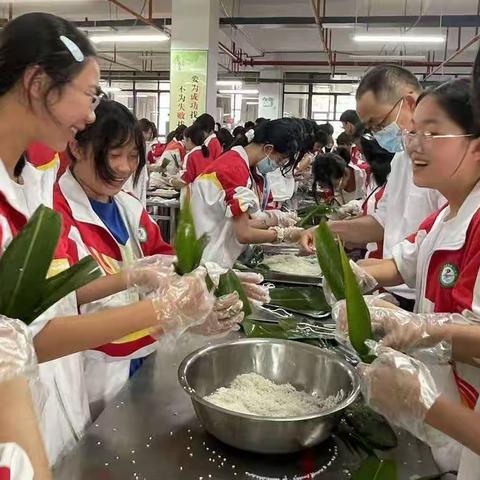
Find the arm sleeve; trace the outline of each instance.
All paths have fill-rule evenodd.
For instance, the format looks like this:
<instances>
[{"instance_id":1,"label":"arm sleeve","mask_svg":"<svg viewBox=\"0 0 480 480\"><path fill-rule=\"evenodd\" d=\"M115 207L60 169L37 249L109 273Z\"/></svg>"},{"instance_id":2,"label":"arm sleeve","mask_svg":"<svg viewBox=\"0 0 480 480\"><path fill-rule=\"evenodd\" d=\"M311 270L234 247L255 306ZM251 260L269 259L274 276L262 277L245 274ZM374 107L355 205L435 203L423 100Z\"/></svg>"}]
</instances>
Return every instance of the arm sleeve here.
<instances>
[{"instance_id":1,"label":"arm sleeve","mask_svg":"<svg viewBox=\"0 0 480 480\"><path fill-rule=\"evenodd\" d=\"M145 241L141 243L142 250L145 256L148 256L156 254L173 255L174 251L171 245L164 241L158 225L149 215L145 210L143 210L140 221L141 227L145 230L146 236Z\"/></svg>"}]
</instances>

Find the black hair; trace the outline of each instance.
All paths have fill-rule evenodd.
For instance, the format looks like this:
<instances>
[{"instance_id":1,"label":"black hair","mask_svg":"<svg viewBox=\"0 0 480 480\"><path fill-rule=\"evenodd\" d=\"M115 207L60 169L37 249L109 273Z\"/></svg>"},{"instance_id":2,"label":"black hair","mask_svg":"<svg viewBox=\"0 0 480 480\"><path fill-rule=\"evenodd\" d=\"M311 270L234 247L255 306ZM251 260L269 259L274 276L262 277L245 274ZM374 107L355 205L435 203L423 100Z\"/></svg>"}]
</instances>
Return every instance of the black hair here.
<instances>
[{"instance_id":1,"label":"black hair","mask_svg":"<svg viewBox=\"0 0 480 480\"><path fill-rule=\"evenodd\" d=\"M338 146L334 152L335 153L344 159L347 164L350 163L351 159L351 153L350 148L342 147L344 146Z\"/></svg>"},{"instance_id":2,"label":"black hair","mask_svg":"<svg viewBox=\"0 0 480 480\"><path fill-rule=\"evenodd\" d=\"M352 145L353 143L353 137L349 135L345 132L341 132L337 138L337 144L338 146L347 145Z\"/></svg>"},{"instance_id":3,"label":"black hair","mask_svg":"<svg viewBox=\"0 0 480 480\"><path fill-rule=\"evenodd\" d=\"M158 136L158 130L156 124L154 122L150 121L150 123L152 131L153 138L156 139Z\"/></svg>"},{"instance_id":4,"label":"black hair","mask_svg":"<svg viewBox=\"0 0 480 480\"><path fill-rule=\"evenodd\" d=\"M255 120L255 126L259 126L259 125L268 121L269 121L269 120L263 117L260 117Z\"/></svg>"},{"instance_id":5,"label":"black hair","mask_svg":"<svg viewBox=\"0 0 480 480\"><path fill-rule=\"evenodd\" d=\"M204 130L198 125L194 123L193 125L185 129L183 133L183 138L189 138L195 146L201 146L201 150L204 158L208 158L210 153L208 147L204 143L206 138L206 134Z\"/></svg>"},{"instance_id":6,"label":"black hair","mask_svg":"<svg viewBox=\"0 0 480 480\"><path fill-rule=\"evenodd\" d=\"M360 137L360 144L362 148L363 155L370 168L375 181L380 186L385 185L391 170L391 162L395 154L383 149L378 143L373 136L367 134Z\"/></svg>"},{"instance_id":7,"label":"black hair","mask_svg":"<svg viewBox=\"0 0 480 480\"><path fill-rule=\"evenodd\" d=\"M402 88L408 86L418 93L422 90L420 83L414 74L405 68L395 65L383 64L385 65L378 65L366 73L362 79L356 91L356 99L357 101L370 90L376 99L383 103L396 103L402 95Z\"/></svg>"},{"instance_id":8,"label":"black hair","mask_svg":"<svg viewBox=\"0 0 480 480\"><path fill-rule=\"evenodd\" d=\"M474 115L476 127L477 131L480 131L480 48L479 48L473 65L472 80L472 86L473 94L472 92L473 101Z\"/></svg>"},{"instance_id":9,"label":"black hair","mask_svg":"<svg viewBox=\"0 0 480 480\"><path fill-rule=\"evenodd\" d=\"M236 137L240 135L244 135L246 133L247 129L245 127L238 125L240 126L235 127L232 133L233 137Z\"/></svg>"},{"instance_id":10,"label":"black hair","mask_svg":"<svg viewBox=\"0 0 480 480\"><path fill-rule=\"evenodd\" d=\"M146 160L145 144L142 131L139 122L127 107L113 100L106 99L102 99L99 105L95 111L96 115L96 121L84 130L77 133L76 140L80 148L85 151L87 147L92 147L96 175L105 182L110 183L118 179L109 165L108 158L109 151L113 149L121 147L133 140L138 151L139 162L134 175L134 185L136 185L140 174L145 164ZM73 163L77 162L70 148L67 149Z\"/></svg>"},{"instance_id":11,"label":"black hair","mask_svg":"<svg viewBox=\"0 0 480 480\"><path fill-rule=\"evenodd\" d=\"M179 141L183 140L184 136L184 131L186 130L187 126L183 124L181 124L175 129L174 134L174 138L175 138ZM172 139L173 141L173 138Z\"/></svg>"},{"instance_id":12,"label":"black hair","mask_svg":"<svg viewBox=\"0 0 480 480\"><path fill-rule=\"evenodd\" d=\"M449 81L424 92L417 100L417 105L426 97L433 97L442 110L444 110L450 119L456 124L467 134L478 134L475 125L474 111L473 107L471 83L470 79L465 78L462 78Z\"/></svg>"},{"instance_id":13,"label":"black hair","mask_svg":"<svg viewBox=\"0 0 480 480\"><path fill-rule=\"evenodd\" d=\"M229 149L230 146L234 138L230 132L227 128L220 128L216 135L224 151Z\"/></svg>"},{"instance_id":14,"label":"black hair","mask_svg":"<svg viewBox=\"0 0 480 480\"><path fill-rule=\"evenodd\" d=\"M175 131L172 131L168 133L166 137L166 142L167 144L171 142L175 137Z\"/></svg>"},{"instance_id":15,"label":"black hair","mask_svg":"<svg viewBox=\"0 0 480 480\"><path fill-rule=\"evenodd\" d=\"M255 128L255 123L251 121L247 121L246 123L245 121L244 127L247 131L251 129Z\"/></svg>"},{"instance_id":16,"label":"black hair","mask_svg":"<svg viewBox=\"0 0 480 480\"><path fill-rule=\"evenodd\" d=\"M320 147L323 148L328 144L329 136L326 132L317 125L315 130L314 133L314 143L318 143L322 146Z\"/></svg>"},{"instance_id":17,"label":"black hair","mask_svg":"<svg viewBox=\"0 0 480 480\"><path fill-rule=\"evenodd\" d=\"M299 121L301 125L303 137L303 145L306 152L312 152L314 147L315 141L315 131L317 126L316 123L312 120L302 118Z\"/></svg>"},{"instance_id":18,"label":"black hair","mask_svg":"<svg viewBox=\"0 0 480 480\"><path fill-rule=\"evenodd\" d=\"M209 134L214 131L215 127L215 121L213 117L209 114L208 113L204 113L198 117L197 118L194 123L195 124L199 126L205 131L205 133Z\"/></svg>"},{"instance_id":19,"label":"black hair","mask_svg":"<svg viewBox=\"0 0 480 480\"><path fill-rule=\"evenodd\" d=\"M222 127L220 123L219 122L215 122L216 130L219 131Z\"/></svg>"},{"instance_id":20,"label":"black hair","mask_svg":"<svg viewBox=\"0 0 480 480\"><path fill-rule=\"evenodd\" d=\"M43 102L48 111L48 96L55 91L61 93L63 87L73 80L83 69L89 57L96 57L96 51L84 33L71 23L57 16L45 13L29 13L20 16L7 23L0 34L0 97L8 92L21 80L27 68L39 66L37 71L30 80L30 86L38 75L45 73L49 78L51 83L44 96ZM83 60L75 58L73 54L62 40L75 45L79 50L78 54L83 56ZM31 100L28 94L29 105Z\"/></svg>"},{"instance_id":21,"label":"black hair","mask_svg":"<svg viewBox=\"0 0 480 480\"><path fill-rule=\"evenodd\" d=\"M139 120L138 120L140 128L141 128L142 132L148 132L152 127L150 120L146 119L147 118L143 118Z\"/></svg>"},{"instance_id":22,"label":"black hair","mask_svg":"<svg viewBox=\"0 0 480 480\"><path fill-rule=\"evenodd\" d=\"M330 189L333 194L334 190L334 186L332 180L333 179L337 180L343 177L349 163L337 153L332 152L324 154L320 153L316 156L312 164L313 183L312 188L312 193L318 204L317 186L326 187Z\"/></svg>"},{"instance_id":23,"label":"black hair","mask_svg":"<svg viewBox=\"0 0 480 480\"><path fill-rule=\"evenodd\" d=\"M263 122L254 129L254 135L251 143L262 144L269 144L273 145L275 151L282 154L288 155L289 160L285 165L281 167L282 174L286 174L295 167L299 160L299 153L302 149L298 139L299 127L295 120L290 118L282 118L274 120ZM240 145L245 146L249 143L245 135L241 135L235 139L230 147Z\"/></svg>"},{"instance_id":24,"label":"black hair","mask_svg":"<svg viewBox=\"0 0 480 480\"><path fill-rule=\"evenodd\" d=\"M325 124L321 124L317 127L327 133L328 136L333 136L334 131L334 127L329 123L323 123Z\"/></svg>"},{"instance_id":25,"label":"black hair","mask_svg":"<svg viewBox=\"0 0 480 480\"><path fill-rule=\"evenodd\" d=\"M356 111L352 109L351 109L344 111L341 115L339 121L345 123L350 123L355 126L356 126L361 123L361 122Z\"/></svg>"}]
</instances>

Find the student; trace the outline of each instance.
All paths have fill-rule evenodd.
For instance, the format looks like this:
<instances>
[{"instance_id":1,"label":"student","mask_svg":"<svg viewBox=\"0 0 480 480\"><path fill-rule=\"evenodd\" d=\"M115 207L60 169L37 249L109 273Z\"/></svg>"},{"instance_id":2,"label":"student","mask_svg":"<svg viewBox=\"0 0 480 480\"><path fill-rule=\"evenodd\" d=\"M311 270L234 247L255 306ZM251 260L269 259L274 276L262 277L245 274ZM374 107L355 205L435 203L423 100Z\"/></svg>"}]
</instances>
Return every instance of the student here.
<instances>
[{"instance_id":1,"label":"student","mask_svg":"<svg viewBox=\"0 0 480 480\"><path fill-rule=\"evenodd\" d=\"M222 149L222 153L223 153L229 149L233 141L233 137L229 130L226 128L221 128L217 133L217 137L221 145Z\"/></svg>"},{"instance_id":2,"label":"student","mask_svg":"<svg viewBox=\"0 0 480 480\"><path fill-rule=\"evenodd\" d=\"M362 79L356 93L357 111L365 127L373 131L373 135L381 146L392 153L396 153L391 165L391 173L383 197L379 202L377 210L371 215L361 217L351 220L331 222L332 232L346 242L360 244L383 241L383 258L391 258L393 247L411 233L417 230L422 220L442 206L446 202L438 191L415 186L412 180L412 165L403 147L401 136L401 129L410 129L416 101L421 92L421 87L415 75L399 66L389 65L380 65L369 71ZM401 305L413 310L415 294L413 290L404 285L399 287L389 289L397 298ZM304 253L313 254L313 229L304 233L301 242Z\"/></svg>"},{"instance_id":3,"label":"student","mask_svg":"<svg viewBox=\"0 0 480 480\"><path fill-rule=\"evenodd\" d=\"M187 126L182 124L177 127L170 137L167 137L167 144L160 156L155 155L157 165L165 166L165 170L168 176L173 177L181 170L186 152L183 134Z\"/></svg>"},{"instance_id":4,"label":"student","mask_svg":"<svg viewBox=\"0 0 480 480\"><path fill-rule=\"evenodd\" d=\"M425 330L452 323L477 323L480 318L480 307L477 302L480 265L479 243L480 236L480 139L475 129L469 80L461 79L442 84L420 97L414 114L412 128L404 133L405 148L413 164L413 182L420 187L438 189L445 197L449 204L423 221L417 232L393 248L393 258L365 266L364 271L378 282L380 286L397 285L404 282L417 291L415 310L419 316L413 315ZM448 401L474 408L479 398L480 384L479 370L463 363L456 362L450 367L426 362L439 390ZM432 444L434 456L443 469L458 468L458 445L450 443L439 446ZM409 314L394 310L390 317L412 318Z\"/></svg>"},{"instance_id":5,"label":"student","mask_svg":"<svg viewBox=\"0 0 480 480\"><path fill-rule=\"evenodd\" d=\"M78 260L88 252L97 260L105 275L113 275L133 264L136 260L156 254L173 255L173 248L163 241L158 225L153 221L137 199L121 190L127 179L133 176L136 181L145 164L143 138L138 122L126 107L116 101L102 100L96 111L97 121L75 136L69 147L71 167L59 180L54 193L55 209L62 214L69 239L69 255ZM144 357L156 349L157 344L148 332L144 331L111 343L100 346L87 354L85 367L90 410L95 419L108 401L117 394L128 378L138 367ZM138 300L138 295L124 290L106 298L82 306L82 312L94 312L110 306L128 305Z\"/></svg>"},{"instance_id":6,"label":"student","mask_svg":"<svg viewBox=\"0 0 480 480\"><path fill-rule=\"evenodd\" d=\"M247 131L251 129L254 129L255 127L255 123L251 121L246 121L244 125L245 131Z\"/></svg>"},{"instance_id":7,"label":"student","mask_svg":"<svg viewBox=\"0 0 480 480\"><path fill-rule=\"evenodd\" d=\"M234 138L236 138L242 135L246 135L244 134L248 131L243 126L239 125L238 126L234 128L232 134Z\"/></svg>"},{"instance_id":8,"label":"student","mask_svg":"<svg viewBox=\"0 0 480 480\"><path fill-rule=\"evenodd\" d=\"M21 230L33 212L40 188L23 188L15 168L24 151L34 142L41 142L54 151L63 151L76 134L95 120L94 108L99 104L99 69L94 49L84 34L69 22L53 15L38 13L31 13L16 18L7 24L0 35L0 254ZM155 328L159 335L169 330L178 332L193 324L199 312L201 320L210 318L213 299L206 292L205 273L200 270L191 275L179 278L159 264L153 267L155 275L168 275L168 285L174 282L181 293L182 303L178 303L164 283L153 286L151 298L123 307L77 316L77 306L89 303L128 287L132 281L140 281L145 268L142 264L110 279L101 278L85 286L56 304L29 325L39 362L49 362L40 366L41 378L49 392L40 420L50 462L54 463L64 448L71 448L82 435L90 420L84 380L83 361L78 352L111 342L134 332ZM70 259L61 240L50 273L55 274L68 266ZM171 308L176 303L175 315Z\"/></svg>"},{"instance_id":9,"label":"student","mask_svg":"<svg viewBox=\"0 0 480 480\"><path fill-rule=\"evenodd\" d=\"M328 153L332 150L334 146L334 142L333 138L334 130L333 126L329 123L327 123L319 125L319 129L323 131L327 134L327 143L324 148L325 152Z\"/></svg>"},{"instance_id":10,"label":"student","mask_svg":"<svg viewBox=\"0 0 480 480\"><path fill-rule=\"evenodd\" d=\"M235 146L210 165L192 184L192 208L198 235L207 234L209 241L203 256L203 261L214 261L230 269L247 244L256 243L291 241L298 237L298 230L288 226L297 222L286 213L274 211L270 214L264 211L271 198L269 189L265 181L266 174L281 167L286 172L295 165L297 153L300 148L298 141L297 128L292 119L280 119L263 123L254 130L247 132L250 137L246 146ZM255 214L260 219L254 220Z\"/></svg>"},{"instance_id":11,"label":"student","mask_svg":"<svg viewBox=\"0 0 480 480\"><path fill-rule=\"evenodd\" d=\"M352 137L345 132L342 132L337 138L337 147L346 148L350 152L351 149L353 145L353 141Z\"/></svg>"},{"instance_id":12,"label":"student","mask_svg":"<svg viewBox=\"0 0 480 480\"><path fill-rule=\"evenodd\" d=\"M344 130L346 134L353 138L357 129L361 124L361 122L356 111L354 110L347 110L342 113L340 117L340 121Z\"/></svg>"},{"instance_id":13,"label":"student","mask_svg":"<svg viewBox=\"0 0 480 480\"><path fill-rule=\"evenodd\" d=\"M215 123L214 119L210 114L204 113L197 118L194 123L195 125L200 127L204 131L206 136L205 141L205 145L209 150L209 154L212 161L217 159L222 153L222 149L214 130L215 128Z\"/></svg>"},{"instance_id":14,"label":"student","mask_svg":"<svg viewBox=\"0 0 480 480\"><path fill-rule=\"evenodd\" d=\"M194 124L186 129L184 133L185 142L187 153L184 160L183 169L183 173L181 178L187 185L192 183L212 162L209 149L205 144L205 132L198 125Z\"/></svg>"}]
</instances>

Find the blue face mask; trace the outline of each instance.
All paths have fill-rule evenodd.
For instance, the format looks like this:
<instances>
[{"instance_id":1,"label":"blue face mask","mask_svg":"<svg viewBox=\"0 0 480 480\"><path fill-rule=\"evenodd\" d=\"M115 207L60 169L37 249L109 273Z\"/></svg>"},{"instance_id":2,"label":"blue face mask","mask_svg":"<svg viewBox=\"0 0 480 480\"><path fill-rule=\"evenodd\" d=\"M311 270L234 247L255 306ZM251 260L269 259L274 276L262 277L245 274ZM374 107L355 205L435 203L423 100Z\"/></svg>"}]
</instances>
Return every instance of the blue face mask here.
<instances>
[{"instance_id":1,"label":"blue face mask","mask_svg":"<svg viewBox=\"0 0 480 480\"><path fill-rule=\"evenodd\" d=\"M403 151L404 149L402 141L401 130L397 122L403 105L403 98L395 120L391 123L378 132L374 132L373 135L376 140L380 146L391 153L395 153Z\"/></svg>"},{"instance_id":2,"label":"blue face mask","mask_svg":"<svg viewBox=\"0 0 480 480\"><path fill-rule=\"evenodd\" d=\"M257 164L257 170L263 175L265 175L278 169L279 167L277 163L272 160L267 156Z\"/></svg>"}]
</instances>

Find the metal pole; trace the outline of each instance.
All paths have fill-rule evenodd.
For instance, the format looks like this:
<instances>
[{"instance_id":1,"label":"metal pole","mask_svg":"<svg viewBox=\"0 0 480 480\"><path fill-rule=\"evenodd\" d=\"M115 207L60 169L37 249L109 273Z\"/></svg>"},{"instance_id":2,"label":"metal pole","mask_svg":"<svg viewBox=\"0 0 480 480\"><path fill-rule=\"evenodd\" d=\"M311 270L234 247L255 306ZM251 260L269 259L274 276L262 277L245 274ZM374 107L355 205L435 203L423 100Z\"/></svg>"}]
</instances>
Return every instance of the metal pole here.
<instances>
[{"instance_id":1,"label":"metal pole","mask_svg":"<svg viewBox=\"0 0 480 480\"><path fill-rule=\"evenodd\" d=\"M315 0L311 0L311 5L314 12L315 20L318 26L319 30L320 38L322 45L327 57L328 65L333 73L333 65L330 51L327 44L326 40L324 36L324 32L322 24L322 20L320 18L319 12L320 8L319 1L316 5Z\"/></svg>"}]
</instances>

